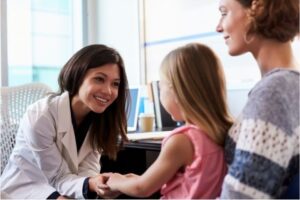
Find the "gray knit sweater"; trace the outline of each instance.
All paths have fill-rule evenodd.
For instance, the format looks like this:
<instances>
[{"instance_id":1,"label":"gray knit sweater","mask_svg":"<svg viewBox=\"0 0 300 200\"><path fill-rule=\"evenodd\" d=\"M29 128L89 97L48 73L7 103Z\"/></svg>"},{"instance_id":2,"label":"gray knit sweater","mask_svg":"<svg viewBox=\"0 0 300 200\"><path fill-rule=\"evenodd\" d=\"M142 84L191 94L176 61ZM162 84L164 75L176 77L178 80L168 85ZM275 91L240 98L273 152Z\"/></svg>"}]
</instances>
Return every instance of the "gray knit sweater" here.
<instances>
[{"instance_id":1,"label":"gray knit sweater","mask_svg":"<svg viewBox=\"0 0 300 200\"><path fill-rule=\"evenodd\" d=\"M279 69L275 69L266 74L262 79L250 92L248 97L248 101L241 114L229 132L229 136L227 137L225 147L226 161L229 167L228 172L225 178L222 190L221 198L279 198L285 191L292 176L299 172L299 137L300 133L299 120L300 106L299 95L300 73L295 71Z\"/></svg>"}]
</instances>

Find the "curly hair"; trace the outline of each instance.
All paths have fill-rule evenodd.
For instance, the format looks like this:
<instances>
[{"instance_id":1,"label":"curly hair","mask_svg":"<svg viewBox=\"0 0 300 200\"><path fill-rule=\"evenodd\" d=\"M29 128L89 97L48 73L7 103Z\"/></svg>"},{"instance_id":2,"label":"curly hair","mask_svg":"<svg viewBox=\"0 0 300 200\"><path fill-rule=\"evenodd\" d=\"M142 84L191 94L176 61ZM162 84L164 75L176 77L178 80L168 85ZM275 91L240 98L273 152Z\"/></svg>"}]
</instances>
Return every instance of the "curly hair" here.
<instances>
[{"instance_id":1,"label":"curly hair","mask_svg":"<svg viewBox=\"0 0 300 200\"><path fill-rule=\"evenodd\" d=\"M294 39L295 36L299 35L299 0L237 0L242 6L249 9L248 15L249 17L249 29L248 34L256 33L264 37L276 40L282 42L286 42Z\"/></svg>"}]
</instances>

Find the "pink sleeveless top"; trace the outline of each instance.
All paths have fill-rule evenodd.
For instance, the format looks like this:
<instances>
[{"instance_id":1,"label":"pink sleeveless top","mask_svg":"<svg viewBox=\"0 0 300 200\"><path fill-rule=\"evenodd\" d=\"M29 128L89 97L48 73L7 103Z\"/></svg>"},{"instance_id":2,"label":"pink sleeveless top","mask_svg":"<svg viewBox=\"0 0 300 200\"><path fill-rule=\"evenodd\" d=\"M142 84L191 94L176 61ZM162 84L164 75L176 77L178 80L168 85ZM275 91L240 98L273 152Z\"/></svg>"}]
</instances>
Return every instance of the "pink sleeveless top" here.
<instances>
[{"instance_id":1,"label":"pink sleeveless top","mask_svg":"<svg viewBox=\"0 0 300 200\"><path fill-rule=\"evenodd\" d=\"M219 146L210 139L202 130L197 127L193 125L187 125L174 129L162 142L162 146L166 143L169 138L176 134L184 134L189 137L194 146L194 161L190 165L186 166L183 171L179 171L175 174L173 178L163 185L161 189L161 199L188 199L203 198L210 199L218 197L220 195L223 179L227 171L227 167L225 163L224 157L223 148Z\"/></svg>"}]
</instances>

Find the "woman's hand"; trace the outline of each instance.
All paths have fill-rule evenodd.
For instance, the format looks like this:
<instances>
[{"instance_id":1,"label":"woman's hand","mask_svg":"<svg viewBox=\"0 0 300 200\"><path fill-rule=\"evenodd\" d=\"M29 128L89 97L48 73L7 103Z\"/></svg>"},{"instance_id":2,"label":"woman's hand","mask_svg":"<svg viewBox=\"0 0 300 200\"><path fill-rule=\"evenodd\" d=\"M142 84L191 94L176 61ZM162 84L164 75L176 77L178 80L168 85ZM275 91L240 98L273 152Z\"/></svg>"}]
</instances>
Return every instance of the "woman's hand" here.
<instances>
[{"instance_id":1,"label":"woman's hand","mask_svg":"<svg viewBox=\"0 0 300 200\"><path fill-rule=\"evenodd\" d=\"M90 177L89 180L89 190L93 192L97 192L98 188L98 187L102 187L104 189L109 187L106 184L106 183L108 179L110 177L102 174L100 174L94 177Z\"/></svg>"},{"instance_id":2,"label":"woman's hand","mask_svg":"<svg viewBox=\"0 0 300 200\"><path fill-rule=\"evenodd\" d=\"M103 173L89 179L89 187L90 191L93 191L97 193L97 195L98 195L103 198L115 198L120 195L120 192L111 190L109 186L106 184L108 180L112 173Z\"/></svg>"}]
</instances>

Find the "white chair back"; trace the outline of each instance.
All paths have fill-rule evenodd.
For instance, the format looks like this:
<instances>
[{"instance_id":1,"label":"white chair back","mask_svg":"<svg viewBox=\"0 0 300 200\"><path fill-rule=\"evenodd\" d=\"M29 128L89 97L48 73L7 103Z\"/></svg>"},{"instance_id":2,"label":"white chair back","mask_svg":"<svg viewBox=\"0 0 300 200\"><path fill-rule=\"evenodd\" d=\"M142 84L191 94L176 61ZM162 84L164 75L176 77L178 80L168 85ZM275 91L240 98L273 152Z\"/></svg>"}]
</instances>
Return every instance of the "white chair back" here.
<instances>
[{"instance_id":1,"label":"white chair back","mask_svg":"<svg viewBox=\"0 0 300 200\"><path fill-rule=\"evenodd\" d=\"M1 87L1 101L0 99L1 115L0 121L1 127L1 142L0 140L1 148L1 175L8 161L10 155L15 144L15 140L16 134L18 130L20 121L26 110L28 106L38 100L47 95L51 90L47 85L40 83L31 83L23 85L12 87Z\"/></svg>"}]
</instances>

